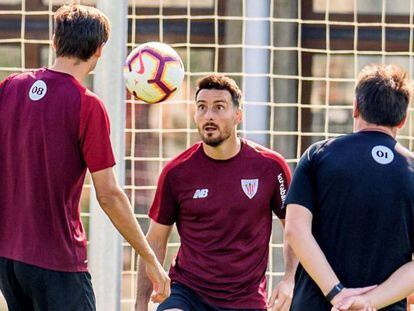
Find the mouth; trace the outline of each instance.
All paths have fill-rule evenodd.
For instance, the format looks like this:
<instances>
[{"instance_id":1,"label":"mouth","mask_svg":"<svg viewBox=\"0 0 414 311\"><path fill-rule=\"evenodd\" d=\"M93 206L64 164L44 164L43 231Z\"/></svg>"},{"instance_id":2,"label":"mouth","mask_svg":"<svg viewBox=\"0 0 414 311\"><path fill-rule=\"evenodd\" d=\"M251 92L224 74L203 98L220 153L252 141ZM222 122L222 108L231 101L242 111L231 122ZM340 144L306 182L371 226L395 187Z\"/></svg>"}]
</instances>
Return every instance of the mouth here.
<instances>
[{"instance_id":1,"label":"mouth","mask_svg":"<svg viewBox=\"0 0 414 311\"><path fill-rule=\"evenodd\" d=\"M218 127L215 125L209 124L204 126L203 125L203 130L208 133L214 132L214 131L218 130Z\"/></svg>"}]
</instances>

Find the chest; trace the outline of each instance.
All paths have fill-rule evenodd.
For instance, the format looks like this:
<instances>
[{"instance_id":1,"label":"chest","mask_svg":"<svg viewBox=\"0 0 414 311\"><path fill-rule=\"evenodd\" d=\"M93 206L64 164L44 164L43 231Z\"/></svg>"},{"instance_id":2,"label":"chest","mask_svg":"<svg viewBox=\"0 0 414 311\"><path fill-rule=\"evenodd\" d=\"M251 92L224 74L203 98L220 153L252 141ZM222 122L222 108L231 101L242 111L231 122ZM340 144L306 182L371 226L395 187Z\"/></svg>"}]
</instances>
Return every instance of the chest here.
<instances>
[{"instance_id":1,"label":"chest","mask_svg":"<svg viewBox=\"0 0 414 311\"><path fill-rule=\"evenodd\" d=\"M180 219L183 220L217 222L252 218L256 219L271 216L271 201L275 193L277 185L275 178L272 173L265 170L244 169L230 170L219 170L209 169L197 174L196 173L187 176L177 184L177 195L180 211Z\"/></svg>"}]
</instances>

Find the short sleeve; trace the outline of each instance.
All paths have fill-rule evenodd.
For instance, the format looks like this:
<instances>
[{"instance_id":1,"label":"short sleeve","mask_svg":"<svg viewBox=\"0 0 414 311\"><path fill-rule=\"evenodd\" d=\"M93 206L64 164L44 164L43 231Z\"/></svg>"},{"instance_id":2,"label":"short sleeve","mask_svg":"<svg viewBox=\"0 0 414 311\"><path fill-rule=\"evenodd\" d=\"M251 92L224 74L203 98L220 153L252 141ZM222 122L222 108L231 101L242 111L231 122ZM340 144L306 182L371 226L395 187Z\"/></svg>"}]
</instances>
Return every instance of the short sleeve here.
<instances>
[{"instance_id":1,"label":"short sleeve","mask_svg":"<svg viewBox=\"0 0 414 311\"><path fill-rule=\"evenodd\" d=\"M156 222L165 225L171 225L175 223L177 219L178 215L178 202L174 194L172 187L171 176L169 173L168 167L169 166L165 167L160 176L158 181L156 193L151 207L149 213L149 217Z\"/></svg>"},{"instance_id":2,"label":"short sleeve","mask_svg":"<svg viewBox=\"0 0 414 311\"><path fill-rule=\"evenodd\" d=\"M80 141L83 158L87 166L91 173L111 167L115 165L115 161L110 139L110 122L105 108L102 102L98 99L94 97L87 97L82 99L80 119Z\"/></svg>"},{"instance_id":3,"label":"short sleeve","mask_svg":"<svg viewBox=\"0 0 414 311\"><path fill-rule=\"evenodd\" d=\"M286 215L285 201L288 190L290 186L291 178L291 172L289 167L285 159L281 158L278 161L279 171L276 178L276 189L275 194L271 202L272 209L279 219L284 219Z\"/></svg>"},{"instance_id":4,"label":"short sleeve","mask_svg":"<svg viewBox=\"0 0 414 311\"><path fill-rule=\"evenodd\" d=\"M0 98L2 97L2 93L3 94L7 84L13 77L17 75L18 74L11 74L11 75L7 77L3 80L0 83Z\"/></svg>"},{"instance_id":5,"label":"short sleeve","mask_svg":"<svg viewBox=\"0 0 414 311\"><path fill-rule=\"evenodd\" d=\"M296 204L301 205L310 210L312 214L314 213L313 190L314 184L313 180L312 165L312 160L315 146L311 146L302 156L294 172L291 184L287 196L286 201L286 205L291 204Z\"/></svg>"}]
</instances>

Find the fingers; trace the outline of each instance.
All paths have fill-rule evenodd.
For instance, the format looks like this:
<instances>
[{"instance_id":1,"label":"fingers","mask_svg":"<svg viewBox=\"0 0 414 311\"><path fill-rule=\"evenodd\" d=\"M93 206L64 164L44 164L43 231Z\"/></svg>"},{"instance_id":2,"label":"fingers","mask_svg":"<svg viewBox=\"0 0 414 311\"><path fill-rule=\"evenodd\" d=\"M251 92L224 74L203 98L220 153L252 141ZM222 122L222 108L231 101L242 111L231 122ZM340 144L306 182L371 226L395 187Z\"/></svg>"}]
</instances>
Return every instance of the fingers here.
<instances>
[{"instance_id":1,"label":"fingers","mask_svg":"<svg viewBox=\"0 0 414 311\"><path fill-rule=\"evenodd\" d=\"M151 301L156 303L160 303L170 296L170 280L163 268L158 262L154 265L147 265L146 268L148 278L152 281L154 291L151 296Z\"/></svg>"},{"instance_id":2,"label":"fingers","mask_svg":"<svg viewBox=\"0 0 414 311\"><path fill-rule=\"evenodd\" d=\"M274 305L279 292L278 288L276 288L272 293L272 294L269 300L268 299L267 308L272 308Z\"/></svg>"},{"instance_id":3,"label":"fingers","mask_svg":"<svg viewBox=\"0 0 414 311\"><path fill-rule=\"evenodd\" d=\"M283 304L280 309L280 311L289 311L291 303L291 300L289 299L285 299L285 300ZM288 296L287 298L289 298Z\"/></svg>"},{"instance_id":4,"label":"fingers","mask_svg":"<svg viewBox=\"0 0 414 311\"><path fill-rule=\"evenodd\" d=\"M283 305L285 300L282 298L277 298L274 303L272 307L271 308L272 311L280 311L282 306Z\"/></svg>"},{"instance_id":5,"label":"fingers","mask_svg":"<svg viewBox=\"0 0 414 311\"><path fill-rule=\"evenodd\" d=\"M348 297L350 298L346 298L339 303L333 306L334 307L330 310L334 311L347 310L353 305L353 304L355 300L354 297Z\"/></svg>"},{"instance_id":6,"label":"fingers","mask_svg":"<svg viewBox=\"0 0 414 311\"><path fill-rule=\"evenodd\" d=\"M346 299L337 307L341 310L345 310L350 308L354 302L354 299L350 298L351 299Z\"/></svg>"},{"instance_id":7,"label":"fingers","mask_svg":"<svg viewBox=\"0 0 414 311\"><path fill-rule=\"evenodd\" d=\"M156 291L154 290L153 294L151 296L151 301L153 301L155 303L160 303L170 296L170 280L168 277L164 280L163 280L161 284L159 284L158 289L160 289ZM154 288L155 289L155 285Z\"/></svg>"},{"instance_id":8,"label":"fingers","mask_svg":"<svg viewBox=\"0 0 414 311\"><path fill-rule=\"evenodd\" d=\"M279 294L273 301L272 305L268 306L269 309L270 307L272 311L288 311L290 307L291 303L291 297L288 296L280 293Z\"/></svg>"}]
</instances>

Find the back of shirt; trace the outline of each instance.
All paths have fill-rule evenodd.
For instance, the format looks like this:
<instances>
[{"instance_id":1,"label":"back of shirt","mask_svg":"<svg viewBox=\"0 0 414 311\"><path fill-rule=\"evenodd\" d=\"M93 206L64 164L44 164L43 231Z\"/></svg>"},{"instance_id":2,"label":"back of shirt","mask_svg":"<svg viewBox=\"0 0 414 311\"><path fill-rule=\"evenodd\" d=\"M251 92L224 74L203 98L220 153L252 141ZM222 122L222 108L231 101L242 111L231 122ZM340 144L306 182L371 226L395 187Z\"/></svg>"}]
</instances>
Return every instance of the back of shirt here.
<instances>
[{"instance_id":1,"label":"back of shirt","mask_svg":"<svg viewBox=\"0 0 414 311\"><path fill-rule=\"evenodd\" d=\"M309 209L313 216L312 230L315 238L341 282L347 287L363 287L382 283L398 268L411 260L414 246L414 157L390 136L379 131L363 131L312 145L305 153L295 172L287 199L287 204L299 204ZM330 306L319 289L303 268L299 266L292 310L330 310ZM405 310L405 302L402 301L383 310Z\"/></svg>"},{"instance_id":2,"label":"back of shirt","mask_svg":"<svg viewBox=\"0 0 414 311\"><path fill-rule=\"evenodd\" d=\"M8 77L0 86L0 243L0 257L5 257L41 267L61 271L87 271L86 239L80 216L79 200L87 166L92 172L110 167L115 164L109 138L109 122L104 106L97 96L85 88L74 78L67 74L45 69L35 71Z\"/></svg>"}]
</instances>

